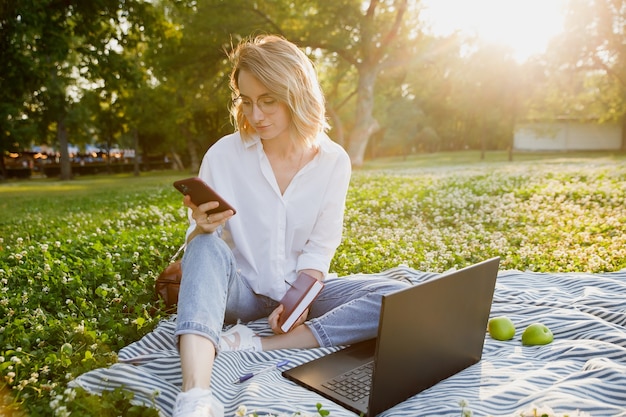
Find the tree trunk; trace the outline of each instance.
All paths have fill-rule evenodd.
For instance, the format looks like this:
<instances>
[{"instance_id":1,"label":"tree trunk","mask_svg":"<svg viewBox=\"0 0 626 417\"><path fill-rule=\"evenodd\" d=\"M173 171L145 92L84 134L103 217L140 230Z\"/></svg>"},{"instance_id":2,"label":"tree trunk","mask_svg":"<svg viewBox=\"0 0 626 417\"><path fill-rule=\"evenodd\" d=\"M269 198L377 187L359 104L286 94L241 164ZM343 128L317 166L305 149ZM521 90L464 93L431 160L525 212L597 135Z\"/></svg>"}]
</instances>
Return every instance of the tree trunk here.
<instances>
[{"instance_id":1,"label":"tree trunk","mask_svg":"<svg viewBox=\"0 0 626 417\"><path fill-rule=\"evenodd\" d=\"M4 152L1 148L0 151L0 180L4 180L8 179L8 173L4 159Z\"/></svg>"},{"instance_id":2,"label":"tree trunk","mask_svg":"<svg viewBox=\"0 0 626 417\"><path fill-rule=\"evenodd\" d=\"M622 121L622 145L621 147L622 151L626 151L626 116L623 116Z\"/></svg>"},{"instance_id":3,"label":"tree trunk","mask_svg":"<svg viewBox=\"0 0 626 417\"><path fill-rule=\"evenodd\" d=\"M340 118L333 108L328 107L327 112L333 123L333 129L331 133L332 139L341 146L345 146L345 140L344 133L343 124Z\"/></svg>"},{"instance_id":4,"label":"tree trunk","mask_svg":"<svg viewBox=\"0 0 626 417\"><path fill-rule=\"evenodd\" d=\"M517 119L517 106L513 106L514 111L512 112L511 125L510 140L508 148L508 161L511 162L513 161L513 156L515 141L515 134Z\"/></svg>"},{"instance_id":5,"label":"tree trunk","mask_svg":"<svg viewBox=\"0 0 626 417\"><path fill-rule=\"evenodd\" d=\"M71 163L69 154L69 150L68 135L67 128L65 122L65 116L61 115L57 122L57 140L59 145L60 159L60 179L65 181L66 180L70 180L72 176Z\"/></svg>"},{"instance_id":6,"label":"tree trunk","mask_svg":"<svg viewBox=\"0 0 626 417\"><path fill-rule=\"evenodd\" d=\"M133 168L134 176L140 176L139 152L139 137L137 127L133 128L133 145L135 150L135 154L133 162Z\"/></svg>"},{"instance_id":7,"label":"tree trunk","mask_svg":"<svg viewBox=\"0 0 626 417\"><path fill-rule=\"evenodd\" d=\"M364 157L368 142L371 136L379 127L378 123L373 116L374 102L374 88L376 79L377 67L374 65L368 68L361 67L359 73L359 80L357 92L357 102L355 124L348 138L348 152L353 166L358 167L362 166L364 161Z\"/></svg>"},{"instance_id":8,"label":"tree trunk","mask_svg":"<svg viewBox=\"0 0 626 417\"><path fill-rule=\"evenodd\" d=\"M199 172L200 162L200 157L199 159L196 143L193 138L193 136L186 125L182 125L180 128L181 134L185 139L187 145L187 149L190 160L190 164L189 168L190 172L195 173Z\"/></svg>"},{"instance_id":9,"label":"tree trunk","mask_svg":"<svg viewBox=\"0 0 626 417\"><path fill-rule=\"evenodd\" d=\"M482 160L480 161L485 160L486 148L486 133L487 135L486 121L483 119L480 123L480 133L481 139L480 137L481 147L481 154L480 158Z\"/></svg>"},{"instance_id":10,"label":"tree trunk","mask_svg":"<svg viewBox=\"0 0 626 417\"><path fill-rule=\"evenodd\" d=\"M176 169L181 171L184 169L184 165L179 155L174 148L171 148L170 150Z\"/></svg>"}]
</instances>

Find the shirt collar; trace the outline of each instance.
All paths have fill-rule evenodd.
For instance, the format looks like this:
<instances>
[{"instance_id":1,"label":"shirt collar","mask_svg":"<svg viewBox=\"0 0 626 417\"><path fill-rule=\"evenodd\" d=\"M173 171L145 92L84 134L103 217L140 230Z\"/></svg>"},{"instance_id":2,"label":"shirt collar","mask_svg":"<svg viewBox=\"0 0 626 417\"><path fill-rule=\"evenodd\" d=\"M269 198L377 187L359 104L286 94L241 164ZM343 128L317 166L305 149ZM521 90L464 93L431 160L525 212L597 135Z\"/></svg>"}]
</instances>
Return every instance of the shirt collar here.
<instances>
[{"instance_id":1,"label":"shirt collar","mask_svg":"<svg viewBox=\"0 0 626 417\"><path fill-rule=\"evenodd\" d=\"M317 143L321 151L325 153L336 153L338 149L332 146L332 141L325 132L320 132L317 137ZM261 140L260 136L256 133L250 135L250 140L243 141L244 145L247 149L257 145L261 145Z\"/></svg>"},{"instance_id":2,"label":"shirt collar","mask_svg":"<svg viewBox=\"0 0 626 417\"><path fill-rule=\"evenodd\" d=\"M251 135L250 134L250 139L244 141L242 137L242 140L246 149L250 148L257 145L258 144L260 144L261 140L259 135L255 133Z\"/></svg>"}]
</instances>

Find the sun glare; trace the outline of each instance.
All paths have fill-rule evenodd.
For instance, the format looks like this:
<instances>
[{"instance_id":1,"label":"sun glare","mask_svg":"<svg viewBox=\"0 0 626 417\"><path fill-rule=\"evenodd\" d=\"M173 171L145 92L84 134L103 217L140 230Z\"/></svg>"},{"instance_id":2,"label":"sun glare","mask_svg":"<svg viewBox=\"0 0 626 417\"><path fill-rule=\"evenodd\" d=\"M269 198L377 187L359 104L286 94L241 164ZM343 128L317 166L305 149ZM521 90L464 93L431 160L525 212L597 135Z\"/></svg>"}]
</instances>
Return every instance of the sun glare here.
<instances>
[{"instance_id":1,"label":"sun glare","mask_svg":"<svg viewBox=\"0 0 626 417\"><path fill-rule=\"evenodd\" d=\"M562 31L566 0L421 0L424 7L422 15L434 34L439 35L447 35L457 30L469 35L476 35L488 43L501 44L511 48L516 59L521 63L533 55L543 53L547 46L550 39Z\"/></svg>"}]
</instances>

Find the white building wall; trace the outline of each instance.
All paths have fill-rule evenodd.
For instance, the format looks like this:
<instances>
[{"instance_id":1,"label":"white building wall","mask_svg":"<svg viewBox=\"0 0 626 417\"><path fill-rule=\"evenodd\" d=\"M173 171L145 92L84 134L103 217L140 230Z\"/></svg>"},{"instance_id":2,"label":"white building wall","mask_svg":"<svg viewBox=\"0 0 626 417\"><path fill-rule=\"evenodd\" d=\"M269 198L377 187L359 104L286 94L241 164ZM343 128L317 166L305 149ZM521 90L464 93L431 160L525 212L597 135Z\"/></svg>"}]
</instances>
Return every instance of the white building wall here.
<instances>
[{"instance_id":1,"label":"white building wall","mask_svg":"<svg viewBox=\"0 0 626 417\"><path fill-rule=\"evenodd\" d=\"M617 123L606 123L602 124L592 123L584 123L573 121L561 121L550 123L525 123L517 125L514 137L514 150L539 151L604 150L620 150L622 143L621 125Z\"/></svg>"}]
</instances>

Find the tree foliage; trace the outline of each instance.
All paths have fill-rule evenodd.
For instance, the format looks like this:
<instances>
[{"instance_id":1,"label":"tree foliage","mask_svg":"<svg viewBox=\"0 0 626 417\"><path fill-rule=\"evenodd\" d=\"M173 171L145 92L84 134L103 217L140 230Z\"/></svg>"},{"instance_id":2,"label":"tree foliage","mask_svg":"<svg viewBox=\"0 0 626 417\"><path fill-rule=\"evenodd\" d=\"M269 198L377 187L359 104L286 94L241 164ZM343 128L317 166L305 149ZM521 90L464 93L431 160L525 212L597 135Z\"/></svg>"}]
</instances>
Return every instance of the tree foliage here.
<instances>
[{"instance_id":1,"label":"tree foliage","mask_svg":"<svg viewBox=\"0 0 626 417\"><path fill-rule=\"evenodd\" d=\"M626 0L570 0L563 33L553 41L544 61L544 72L542 93L529 106L534 118L558 115L581 119L593 119L601 122L612 121L623 121L626 110ZM626 150L626 140L623 146Z\"/></svg>"},{"instance_id":2,"label":"tree foliage","mask_svg":"<svg viewBox=\"0 0 626 417\"><path fill-rule=\"evenodd\" d=\"M120 146L136 148L139 155L166 153L192 171L197 170L202 153L218 139L233 129L227 109L230 98L228 53L242 38L261 33L277 33L297 43L315 61L326 96L333 138L347 149L356 167L367 157L459 149L510 149L515 125L520 118L551 118L565 114L574 117L593 117L601 121L622 119L626 111L625 0L571 0L565 31L549 53L520 64L513 59L511 51L454 34L439 38L427 33L420 18L421 3L404 0L306 0L295 2L288 0L160 0L156 1L134 0L8 0L0 6L0 149L3 153L42 143L54 145L61 153L62 178L71 178L68 144L98 143L105 149Z\"/></svg>"}]
</instances>

